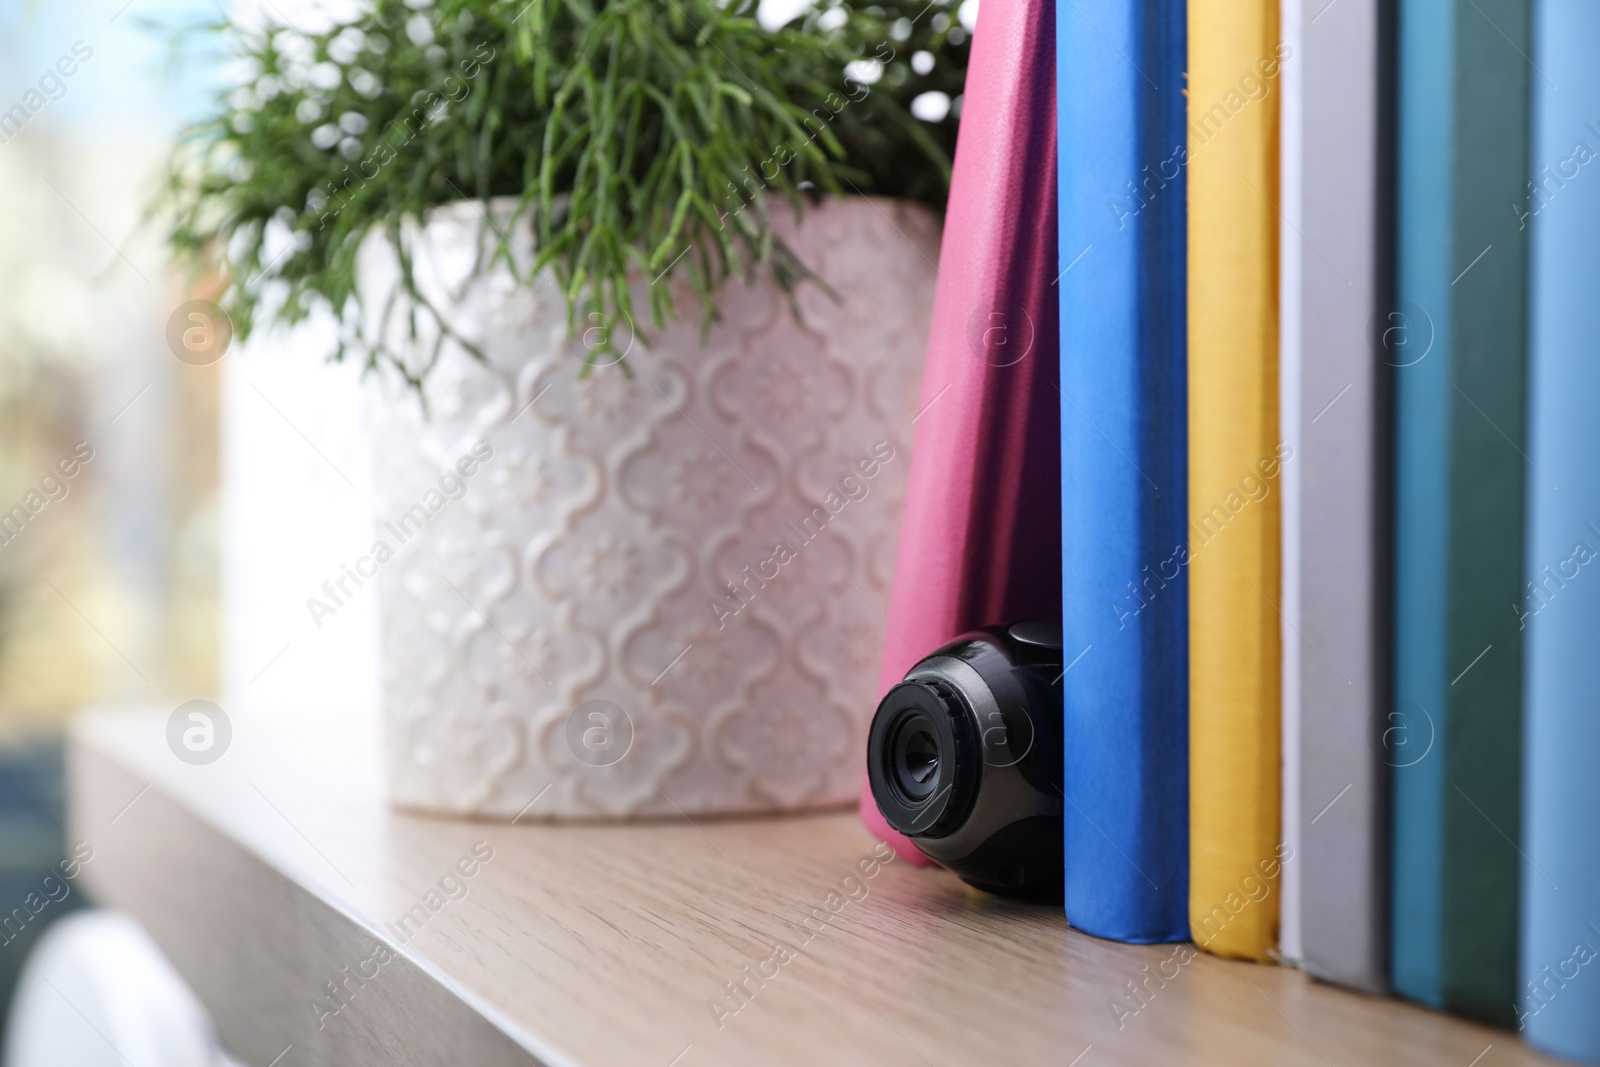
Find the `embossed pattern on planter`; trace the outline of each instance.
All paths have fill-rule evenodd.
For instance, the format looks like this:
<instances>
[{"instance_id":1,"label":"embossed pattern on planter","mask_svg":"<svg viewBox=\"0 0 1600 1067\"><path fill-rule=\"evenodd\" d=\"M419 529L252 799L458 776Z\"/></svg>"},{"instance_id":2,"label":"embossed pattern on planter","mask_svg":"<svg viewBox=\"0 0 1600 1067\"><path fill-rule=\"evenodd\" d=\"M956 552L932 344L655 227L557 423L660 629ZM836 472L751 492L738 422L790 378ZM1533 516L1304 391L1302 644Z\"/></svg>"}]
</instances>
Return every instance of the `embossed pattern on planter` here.
<instances>
[{"instance_id":1,"label":"embossed pattern on planter","mask_svg":"<svg viewBox=\"0 0 1600 1067\"><path fill-rule=\"evenodd\" d=\"M718 321L704 338L690 292L677 291L681 320L632 344L629 377L612 365L579 379L581 337L568 338L562 298L549 280L522 286L503 267L469 277L484 214L478 204L453 204L430 217L416 271L420 289L486 357L481 363L449 341L425 388L430 416L394 382L375 382L370 406L376 487L375 535L397 553L379 569L383 681L391 797L405 807L505 818L623 817L794 810L851 803L857 796L864 729L872 709L938 254L937 225L922 208L856 198L812 208L799 228L787 211L775 220L786 240L839 297L810 284L797 293L798 320L775 283L731 284ZM439 490L439 479L481 439L492 449L455 500ZM361 276L368 298L394 282L392 257L370 245ZM857 467L881 441L894 451L870 479ZM568 728L580 704L608 700L626 715L582 716ZM648 308L646 279L635 290L635 307Z\"/></svg>"}]
</instances>

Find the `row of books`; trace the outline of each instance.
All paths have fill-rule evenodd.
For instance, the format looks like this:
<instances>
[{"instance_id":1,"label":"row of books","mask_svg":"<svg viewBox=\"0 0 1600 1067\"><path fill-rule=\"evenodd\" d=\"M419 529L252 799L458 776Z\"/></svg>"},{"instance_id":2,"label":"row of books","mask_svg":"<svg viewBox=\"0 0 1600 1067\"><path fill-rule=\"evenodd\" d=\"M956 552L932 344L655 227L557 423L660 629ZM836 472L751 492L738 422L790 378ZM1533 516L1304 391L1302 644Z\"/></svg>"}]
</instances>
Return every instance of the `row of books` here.
<instances>
[{"instance_id":1,"label":"row of books","mask_svg":"<svg viewBox=\"0 0 1600 1067\"><path fill-rule=\"evenodd\" d=\"M918 428L899 574L883 671L886 687L925 649L972 625L1060 614L1064 632L1066 913L1075 928L1131 943L1188 939L1222 956L1294 962L1319 978L1516 1026L1554 1052L1600 1060L1600 914L1600 578L1587 573L1600 554L1600 355L1595 351L1600 255L1600 89L1600 7L1584 0L1360 0L984 0L975 34L923 396L943 398ZM1007 364L972 358L969 324L985 308L1028 321L1037 357Z\"/></svg>"}]
</instances>

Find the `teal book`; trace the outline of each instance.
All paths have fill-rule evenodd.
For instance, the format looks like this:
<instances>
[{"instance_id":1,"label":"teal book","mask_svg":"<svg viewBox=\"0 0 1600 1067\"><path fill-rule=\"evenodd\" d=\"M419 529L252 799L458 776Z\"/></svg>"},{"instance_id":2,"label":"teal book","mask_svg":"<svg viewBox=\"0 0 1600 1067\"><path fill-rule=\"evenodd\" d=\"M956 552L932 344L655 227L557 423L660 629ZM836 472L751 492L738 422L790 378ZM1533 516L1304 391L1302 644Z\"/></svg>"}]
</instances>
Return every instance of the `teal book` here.
<instances>
[{"instance_id":1,"label":"teal book","mask_svg":"<svg viewBox=\"0 0 1600 1067\"><path fill-rule=\"evenodd\" d=\"M1529 0L1401 0L1398 153L1398 302L1378 325L1396 376L1394 702L1382 740L1393 770L1391 981L1408 998L1502 1024L1514 1021L1520 865L1521 635L1514 607L1523 597L1523 498L1531 470L1525 453L1526 231L1513 207L1525 198L1529 112Z\"/></svg>"}]
</instances>

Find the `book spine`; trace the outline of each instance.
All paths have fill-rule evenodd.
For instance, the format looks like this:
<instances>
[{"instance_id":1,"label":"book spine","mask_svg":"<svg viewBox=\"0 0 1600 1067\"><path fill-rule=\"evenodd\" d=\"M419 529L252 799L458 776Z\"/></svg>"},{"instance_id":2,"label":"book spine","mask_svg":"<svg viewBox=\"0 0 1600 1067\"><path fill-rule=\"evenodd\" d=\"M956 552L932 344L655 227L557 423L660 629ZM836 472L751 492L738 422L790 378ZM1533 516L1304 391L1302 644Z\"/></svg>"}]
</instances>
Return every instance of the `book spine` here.
<instances>
[{"instance_id":1,"label":"book spine","mask_svg":"<svg viewBox=\"0 0 1600 1067\"><path fill-rule=\"evenodd\" d=\"M1590 565L1600 560L1600 427L1594 405L1600 394L1600 367L1593 345L1600 319L1594 296L1600 289L1600 183L1590 172L1600 160L1600 8L1586 0L1547 0L1534 8L1532 60L1550 81L1534 74L1530 183L1511 207L1530 235L1528 539L1523 589L1513 608L1522 630L1526 660L1523 841L1521 934L1517 1024L1533 1045L1560 1056L1600 1062L1600 982L1587 973L1600 957L1600 852L1595 847L1594 818L1600 810L1600 719L1594 712L1600 669L1593 647L1600 630L1600 583Z\"/></svg>"},{"instance_id":2,"label":"book spine","mask_svg":"<svg viewBox=\"0 0 1600 1067\"><path fill-rule=\"evenodd\" d=\"M1401 310L1434 326L1433 344L1398 369L1396 715L1433 734L1436 748L1395 773L1394 985L1404 994L1492 1022L1508 1024L1514 1020L1520 819L1521 639L1516 616L1505 608L1522 593L1525 454L1526 239L1511 206L1526 194L1529 0L1455 3L1414 0L1401 8L1400 231Z\"/></svg>"},{"instance_id":3,"label":"book spine","mask_svg":"<svg viewBox=\"0 0 1600 1067\"><path fill-rule=\"evenodd\" d=\"M1392 872L1390 981L1397 993L1431 1006L1441 1006L1442 877L1445 699L1449 481L1448 420L1452 337L1450 247L1454 105L1453 77L1457 14L1455 0L1405 0L1400 19L1397 151L1397 301L1383 322L1386 358L1396 367L1394 599L1394 695L1384 736L1385 754L1392 766Z\"/></svg>"},{"instance_id":4,"label":"book spine","mask_svg":"<svg viewBox=\"0 0 1600 1067\"><path fill-rule=\"evenodd\" d=\"M1280 847L1280 504L1276 489L1283 456L1278 436L1277 324L1278 71L1281 61L1276 0L1190 0L1188 5L1189 201L1188 229L1190 662L1190 922L1196 946L1224 955L1264 961L1276 945L1280 865L1293 854Z\"/></svg>"},{"instance_id":5,"label":"book spine","mask_svg":"<svg viewBox=\"0 0 1600 1067\"><path fill-rule=\"evenodd\" d=\"M1133 943L1188 939L1188 605L1185 276L1187 157L1184 86L1186 12L1182 0L1133 5L1117 0L1061 0L1058 9L1058 77L1060 168L1061 431L1064 640L1064 831L1067 917L1073 926L1099 936Z\"/></svg>"},{"instance_id":6,"label":"book spine","mask_svg":"<svg viewBox=\"0 0 1600 1067\"><path fill-rule=\"evenodd\" d=\"M916 427L880 677L880 694L898 682L916 661L969 628L1013 621L1061 619L1061 569L1057 298L1054 289L1057 226L1054 0L992 0L982 6L972 44L940 260L940 270ZM865 823L910 860L922 860L922 853L887 827L866 789L860 809Z\"/></svg>"},{"instance_id":7,"label":"book spine","mask_svg":"<svg viewBox=\"0 0 1600 1067\"><path fill-rule=\"evenodd\" d=\"M1317 0L1293 0L1302 29L1298 52L1284 61L1300 80L1304 136L1296 145L1298 232L1284 233L1285 280L1294 261L1296 320L1299 372L1291 407L1300 432L1295 455L1285 466L1300 482L1296 559L1285 563L1287 586L1292 568L1300 593L1295 627L1283 635L1298 660L1298 737L1305 758L1298 761L1298 862L1289 866L1299 877L1299 958L1309 974L1375 994L1387 990L1388 832L1388 769L1382 748L1388 702L1388 366L1381 342L1384 313L1390 305L1387 129L1379 101L1387 99L1384 6L1377 0L1356 0L1325 9Z\"/></svg>"},{"instance_id":8,"label":"book spine","mask_svg":"<svg viewBox=\"0 0 1600 1067\"><path fill-rule=\"evenodd\" d=\"M1458 12L1456 137L1458 174L1452 220L1454 319L1451 396L1452 425L1449 667L1445 767L1449 790L1445 797L1443 989L1447 1007L1502 1026L1513 1022L1520 855L1513 844L1520 835L1521 647L1516 618L1504 607L1522 591L1524 499L1528 472L1525 452L1526 348L1526 233L1506 206L1526 189L1529 119L1530 0L1471 0Z\"/></svg>"}]
</instances>

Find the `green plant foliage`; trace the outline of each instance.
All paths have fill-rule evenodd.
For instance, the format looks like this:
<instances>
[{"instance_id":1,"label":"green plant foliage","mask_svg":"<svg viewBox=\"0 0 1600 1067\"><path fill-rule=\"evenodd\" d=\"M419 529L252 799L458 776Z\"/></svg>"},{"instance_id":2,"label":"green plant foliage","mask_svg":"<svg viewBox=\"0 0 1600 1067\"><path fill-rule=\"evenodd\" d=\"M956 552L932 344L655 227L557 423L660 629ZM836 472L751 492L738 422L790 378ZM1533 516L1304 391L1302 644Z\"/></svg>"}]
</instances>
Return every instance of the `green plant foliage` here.
<instances>
[{"instance_id":1,"label":"green plant foliage","mask_svg":"<svg viewBox=\"0 0 1600 1067\"><path fill-rule=\"evenodd\" d=\"M370 0L366 13L350 24L311 34L278 23L258 30L222 23L205 29L229 40L249 78L224 96L214 117L189 129L175 150L160 210L171 214L174 249L199 268L220 268L229 284L222 301L242 338L269 317L295 322L319 306L332 308L343 324L337 357L392 364L418 384L439 352L394 352L361 328L391 309L362 309L356 290L357 247L376 230L399 252L413 338L419 316L434 315L411 280L415 224L432 205L513 196L536 236L536 262L513 253L501 221L493 258L525 279L548 268L564 290L571 322L595 313L612 322L637 322L628 280L670 270L688 277L708 325L726 280L767 270L790 292L808 272L772 235L769 211L778 206L801 212L809 195L877 195L918 200L943 210L969 45L950 0L882 0L861 8L828 0L776 31L758 25L754 0ZM912 117L911 101L929 92L944 94L958 105L937 122ZM659 327L674 315L667 285L651 285L650 320Z\"/></svg>"}]
</instances>

